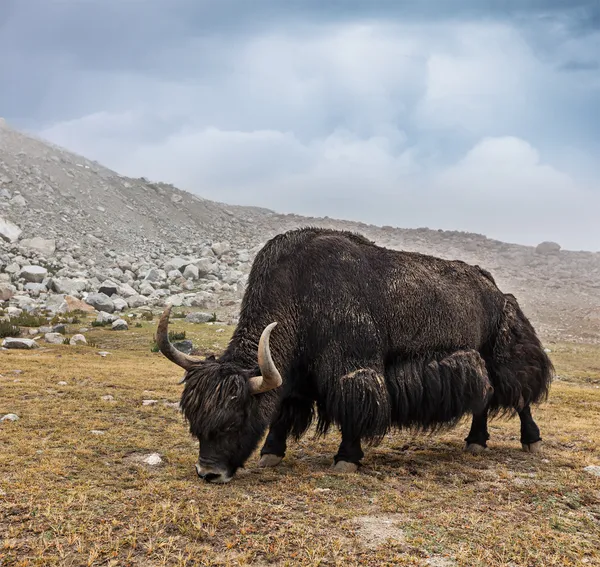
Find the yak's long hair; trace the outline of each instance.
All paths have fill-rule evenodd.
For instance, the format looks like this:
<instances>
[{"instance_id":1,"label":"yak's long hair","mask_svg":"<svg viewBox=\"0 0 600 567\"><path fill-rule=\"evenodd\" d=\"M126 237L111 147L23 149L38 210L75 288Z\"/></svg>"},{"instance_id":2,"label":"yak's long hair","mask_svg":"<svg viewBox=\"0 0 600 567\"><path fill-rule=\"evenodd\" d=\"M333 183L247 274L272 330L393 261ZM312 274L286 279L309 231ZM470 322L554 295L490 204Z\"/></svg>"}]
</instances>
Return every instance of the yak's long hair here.
<instances>
[{"instance_id":1,"label":"yak's long hair","mask_svg":"<svg viewBox=\"0 0 600 567\"><path fill-rule=\"evenodd\" d=\"M513 414L524 406L541 403L547 399L555 370L531 324L522 311L513 295L505 294L506 301L499 327L494 340L485 354L491 382L494 387L494 393L489 406L490 416Z\"/></svg>"},{"instance_id":2,"label":"yak's long hair","mask_svg":"<svg viewBox=\"0 0 600 567\"><path fill-rule=\"evenodd\" d=\"M323 393L317 400L318 420L316 430L317 436L325 435L334 422L352 436L359 437L370 445L377 445L392 428L409 428L432 431L455 425L465 414L485 407L492 389L483 360L476 351L458 351L447 355L431 354L408 358L398 358L387 364L384 376L371 369L359 369L347 374L336 380L323 382ZM312 421L312 413L304 412L294 420L294 437L299 437Z\"/></svg>"}]
</instances>

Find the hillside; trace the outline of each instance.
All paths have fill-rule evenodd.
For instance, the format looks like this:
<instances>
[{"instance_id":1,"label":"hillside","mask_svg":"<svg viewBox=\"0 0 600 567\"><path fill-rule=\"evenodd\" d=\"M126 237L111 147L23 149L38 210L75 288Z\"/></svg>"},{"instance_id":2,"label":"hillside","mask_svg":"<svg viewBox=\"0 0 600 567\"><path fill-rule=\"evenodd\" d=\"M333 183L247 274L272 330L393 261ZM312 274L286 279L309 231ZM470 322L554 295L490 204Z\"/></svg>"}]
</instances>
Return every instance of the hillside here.
<instances>
[{"instance_id":1,"label":"hillside","mask_svg":"<svg viewBox=\"0 0 600 567\"><path fill-rule=\"evenodd\" d=\"M600 340L600 253L564 251L551 246L537 248L504 243L471 233L382 227L326 218L312 218L280 214L261 208L231 206L207 200L163 183L125 177L98 164L46 142L15 131L0 119L0 301L9 301L13 310L34 309L39 305L64 310L64 295L85 299L101 290L114 293L112 310L162 305L168 296L177 304L213 310L234 320L252 258L261 245L276 233L305 224L357 230L379 244L477 263L491 271L503 290L515 294L545 339Z\"/></svg>"}]
</instances>

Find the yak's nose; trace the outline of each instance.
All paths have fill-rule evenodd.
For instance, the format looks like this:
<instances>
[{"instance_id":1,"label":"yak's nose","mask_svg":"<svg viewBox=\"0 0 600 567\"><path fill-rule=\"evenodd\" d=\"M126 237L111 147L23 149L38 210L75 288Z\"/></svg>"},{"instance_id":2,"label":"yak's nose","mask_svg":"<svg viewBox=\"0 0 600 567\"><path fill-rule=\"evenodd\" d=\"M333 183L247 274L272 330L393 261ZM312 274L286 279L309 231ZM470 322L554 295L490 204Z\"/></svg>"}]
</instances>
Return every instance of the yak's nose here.
<instances>
[{"instance_id":1,"label":"yak's nose","mask_svg":"<svg viewBox=\"0 0 600 567\"><path fill-rule=\"evenodd\" d=\"M199 477L208 482L215 483L226 483L230 481L232 477L224 471L218 470L208 467L204 467L199 464L196 464L196 471Z\"/></svg>"}]
</instances>

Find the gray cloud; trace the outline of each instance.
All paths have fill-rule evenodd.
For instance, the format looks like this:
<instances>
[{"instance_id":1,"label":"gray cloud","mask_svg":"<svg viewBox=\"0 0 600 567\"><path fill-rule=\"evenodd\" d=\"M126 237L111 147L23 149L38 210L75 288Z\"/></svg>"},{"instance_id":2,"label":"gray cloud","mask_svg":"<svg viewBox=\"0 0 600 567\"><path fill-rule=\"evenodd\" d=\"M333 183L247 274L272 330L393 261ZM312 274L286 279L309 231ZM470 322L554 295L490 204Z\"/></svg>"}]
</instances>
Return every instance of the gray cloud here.
<instances>
[{"instance_id":1,"label":"gray cloud","mask_svg":"<svg viewBox=\"0 0 600 567\"><path fill-rule=\"evenodd\" d=\"M264 205L284 211L352 218L382 224L475 230L497 238L528 243L555 238L567 247L600 249L600 230L592 213L600 203L600 173L595 157L600 149L600 129L595 120L600 107L600 37L597 2L520 2L469 0L454 2L275 1L92 1L21 0L6 4L0 24L0 76L8 78L0 92L0 113L16 126L30 130L127 174L166 180L207 197L234 203Z\"/></svg>"}]
</instances>

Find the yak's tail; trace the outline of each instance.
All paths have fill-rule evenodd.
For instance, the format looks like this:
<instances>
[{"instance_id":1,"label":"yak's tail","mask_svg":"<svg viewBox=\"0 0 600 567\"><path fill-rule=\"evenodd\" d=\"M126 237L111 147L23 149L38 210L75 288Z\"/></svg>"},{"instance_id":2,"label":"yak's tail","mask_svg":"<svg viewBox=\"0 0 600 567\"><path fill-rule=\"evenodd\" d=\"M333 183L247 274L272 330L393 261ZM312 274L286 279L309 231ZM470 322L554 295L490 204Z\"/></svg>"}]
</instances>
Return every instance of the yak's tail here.
<instances>
[{"instance_id":1,"label":"yak's tail","mask_svg":"<svg viewBox=\"0 0 600 567\"><path fill-rule=\"evenodd\" d=\"M392 402L391 420L396 427L432 431L456 425L466 413L479 413L487 404L493 392L484 361L478 352L473 350L461 350L450 354L399 360L387 367L386 380Z\"/></svg>"},{"instance_id":2,"label":"yak's tail","mask_svg":"<svg viewBox=\"0 0 600 567\"><path fill-rule=\"evenodd\" d=\"M521 310L515 297L505 293L506 302L498 330L491 348L491 354L487 356L490 379L494 387L494 395L491 400L489 409L491 415L513 413L530 404L537 404L547 399L554 374L554 368L539 339L531 323Z\"/></svg>"}]
</instances>

